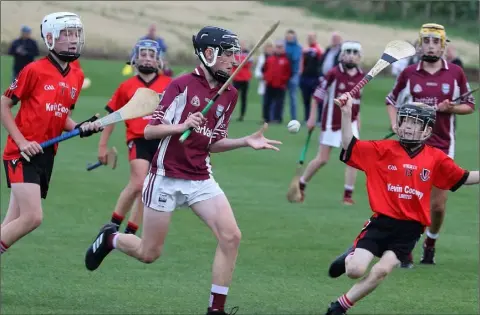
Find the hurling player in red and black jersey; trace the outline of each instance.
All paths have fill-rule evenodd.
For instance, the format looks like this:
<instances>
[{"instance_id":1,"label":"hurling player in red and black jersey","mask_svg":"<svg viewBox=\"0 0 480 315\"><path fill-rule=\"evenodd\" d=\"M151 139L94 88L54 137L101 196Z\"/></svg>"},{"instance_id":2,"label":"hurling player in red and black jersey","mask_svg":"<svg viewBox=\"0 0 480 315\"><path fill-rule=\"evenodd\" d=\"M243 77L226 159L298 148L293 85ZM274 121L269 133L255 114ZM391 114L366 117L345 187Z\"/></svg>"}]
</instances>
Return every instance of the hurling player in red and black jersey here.
<instances>
[{"instance_id":1,"label":"hurling player in red and black jersey","mask_svg":"<svg viewBox=\"0 0 480 315\"><path fill-rule=\"evenodd\" d=\"M126 141L129 153L130 169L130 178L128 183L121 193L112 215L111 222L119 226L122 222L125 216L135 204L126 228L125 233L135 234L141 221L143 210L143 204L141 198L141 194L143 183L159 144L159 139L148 140L144 139L144 130L152 116L148 116L132 119L125 121L126 129ZM114 112L123 107L134 95L138 88L145 87L152 89L158 93L162 93L171 81L170 77L160 74L158 70L161 66L161 51L158 42L151 40L141 40L136 43L131 62L138 74L122 82L109 101L105 109L109 112ZM100 138L98 152L99 161L106 165L108 141L114 129L114 125L110 125L104 129Z\"/></svg>"},{"instance_id":2,"label":"hurling player in red and black jersey","mask_svg":"<svg viewBox=\"0 0 480 315\"><path fill-rule=\"evenodd\" d=\"M88 136L99 129L93 122L94 118L78 124L70 118L70 114L78 98L84 79L83 74L78 67L70 67L69 63L78 58L84 43L83 26L81 20L76 14L67 12L56 12L43 17L41 25L41 34L49 51L49 55L27 65L1 97L1 123L9 133L3 156L7 182L11 192L8 211L1 225L0 253L4 253L10 246L35 229L41 224L43 215L41 200L46 198L53 167L57 145L42 149L40 143L58 136L64 131L70 131L77 127L81 129L80 137ZM18 102L22 103L14 119L11 109ZM30 163L21 157L21 151L30 157Z\"/></svg>"},{"instance_id":3,"label":"hurling player in red and black jersey","mask_svg":"<svg viewBox=\"0 0 480 315\"><path fill-rule=\"evenodd\" d=\"M453 160L455 151L456 116L473 114L475 105L475 101L472 95L461 98L459 104L452 104L451 101L470 91L469 83L462 68L442 58L448 43L447 37L444 27L438 24L429 23L422 25L419 34L419 38L422 55L422 59L419 63L411 65L401 72L393 89L386 99L387 107L393 128L395 128L395 111L406 101L422 102L436 109L437 117L432 136L427 140L427 144L446 152ZM426 236L423 246L423 253L420 263L425 264L435 264L435 244L444 219L448 192L434 187L432 193L431 216L432 222L426 232ZM402 267L410 268L414 265L411 254L408 260L402 262Z\"/></svg>"},{"instance_id":4,"label":"hurling player in red and black jersey","mask_svg":"<svg viewBox=\"0 0 480 315\"><path fill-rule=\"evenodd\" d=\"M419 102L408 102L397 110L397 134L401 141L393 140L365 141L359 140L353 136L351 123L352 109L352 97L348 94L341 97L348 100L342 108L342 150L340 159L347 164L365 173L368 198L373 215L366 223L350 249L336 259L330 266L329 275L335 278L345 273L351 279L362 279L336 301L331 304L326 315L342 315L358 301L371 293L396 266L408 256L430 222L430 201L433 186L439 189L455 191L463 185L479 184L479 172L463 170L444 151L424 143L433 133L437 114L434 108ZM374 257L381 258L367 274L367 270Z\"/></svg>"}]
</instances>

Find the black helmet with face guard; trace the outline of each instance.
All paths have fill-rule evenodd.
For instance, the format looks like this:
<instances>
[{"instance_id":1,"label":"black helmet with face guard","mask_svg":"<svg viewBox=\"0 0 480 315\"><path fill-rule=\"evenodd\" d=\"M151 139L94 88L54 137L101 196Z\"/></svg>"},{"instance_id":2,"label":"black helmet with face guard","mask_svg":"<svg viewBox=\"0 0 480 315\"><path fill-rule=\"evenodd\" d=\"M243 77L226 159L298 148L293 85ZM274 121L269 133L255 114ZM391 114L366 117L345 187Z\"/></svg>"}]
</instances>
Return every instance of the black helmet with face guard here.
<instances>
[{"instance_id":1,"label":"black helmet with face guard","mask_svg":"<svg viewBox=\"0 0 480 315\"><path fill-rule=\"evenodd\" d=\"M206 26L199 31L197 35L192 36L192 40L195 53L211 75L219 82L223 82L227 81L230 75L222 70L213 71L212 68L216 62L218 57L226 53L238 54L240 51L240 46L238 36L229 30L212 26ZM209 62L205 57L204 53L207 48L212 48L214 52L213 60Z\"/></svg>"},{"instance_id":2,"label":"black helmet with face guard","mask_svg":"<svg viewBox=\"0 0 480 315\"><path fill-rule=\"evenodd\" d=\"M415 146L423 143L431 136L433 127L434 127L436 119L436 111L434 107L418 102L410 102L403 105L397 112L397 124L398 128L397 132L401 143L407 146ZM409 118L415 122L414 128L407 128L403 123ZM420 122L420 124L416 123Z\"/></svg>"}]
</instances>

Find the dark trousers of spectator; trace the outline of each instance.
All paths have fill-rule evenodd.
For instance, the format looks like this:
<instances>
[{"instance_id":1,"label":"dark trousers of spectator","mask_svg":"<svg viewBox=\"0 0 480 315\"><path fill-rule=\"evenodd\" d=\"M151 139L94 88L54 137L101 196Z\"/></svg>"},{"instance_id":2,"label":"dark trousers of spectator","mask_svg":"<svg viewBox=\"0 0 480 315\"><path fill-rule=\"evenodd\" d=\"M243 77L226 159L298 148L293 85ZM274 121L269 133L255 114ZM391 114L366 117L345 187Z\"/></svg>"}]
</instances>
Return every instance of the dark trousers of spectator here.
<instances>
[{"instance_id":1,"label":"dark trousers of spectator","mask_svg":"<svg viewBox=\"0 0 480 315\"><path fill-rule=\"evenodd\" d=\"M273 121L278 123L282 123L283 119L284 104L285 98L285 89L279 88L275 88L267 85L264 96L263 111L263 117L265 122Z\"/></svg>"},{"instance_id":2,"label":"dark trousers of spectator","mask_svg":"<svg viewBox=\"0 0 480 315\"><path fill-rule=\"evenodd\" d=\"M300 87L302 94L304 106L304 118L306 122L309 119L311 104L312 97L319 83L318 77L310 77L302 76L300 79ZM322 106L318 106L318 111L317 122L321 121Z\"/></svg>"},{"instance_id":3,"label":"dark trousers of spectator","mask_svg":"<svg viewBox=\"0 0 480 315\"><path fill-rule=\"evenodd\" d=\"M249 81L234 81L233 83L234 87L238 90L240 98L241 103L240 114L239 120L242 122L246 113L247 103L248 91L249 85Z\"/></svg>"}]
</instances>

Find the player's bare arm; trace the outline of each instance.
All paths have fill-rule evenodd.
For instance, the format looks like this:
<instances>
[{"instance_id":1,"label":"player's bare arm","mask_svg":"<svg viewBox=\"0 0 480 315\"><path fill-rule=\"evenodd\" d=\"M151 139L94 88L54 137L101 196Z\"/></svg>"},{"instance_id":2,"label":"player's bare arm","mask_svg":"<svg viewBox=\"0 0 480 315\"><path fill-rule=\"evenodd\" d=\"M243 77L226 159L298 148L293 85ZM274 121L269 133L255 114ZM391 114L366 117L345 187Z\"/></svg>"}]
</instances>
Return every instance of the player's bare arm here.
<instances>
[{"instance_id":1,"label":"player's bare arm","mask_svg":"<svg viewBox=\"0 0 480 315\"><path fill-rule=\"evenodd\" d=\"M346 99L345 105L340 107L342 112L341 130L342 132L342 148L347 150L350 144L353 137L351 117L352 117L352 106L353 100L349 92L341 96L340 99Z\"/></svg>"},{"instance_id":2,"label":"player's bare arm","mask_svg":"<svg viewBox=\"0 0 480 315\"><path fill-rule=\"evenodd\" d=\"M98 159L101 163L105 165L107 163L108 143L110 137L113 132L114 128L115 128L113 124L104 128L104 129L101 134L98 147Z\"/></svg>"},{"instance_id":3,"label":"player's bare arm","mask_svg":"<svg viewBox=\"0 0 480 315\"><path fill-rule=\"evenodd\" d=\"M465 185L470 185L479 184L480 180L479 175L479 171L470 171L468 176L464 184Z\"/></svg>"},{"instance_id":4,"label":"player's bare arm","mask_svg":"<svg viewBox=\"0 0 480 315\"><path fill-rule=\"evenodd\" d=\"M274 146L282 144L280 141L267 139L264 135L264 132L268 129L268 124L265 123L260 130L248 136L241 138L233 139L225 138L218 141L211 145L209 151L212 153L218 153L232 150L244 147L250 147L256 150L267 149L279 151L279 147Z\"/></svg>"},{"instance_id":5,"label":"player's bare arm","mask_svg":"<svg viewBox=\"0 0 480 315\"><path fill-rule=\"evenodd\" d=\"M179 124L174 124L166 125L168 124L151 125L147 125L144 132L145 136L145 139L149 140L154 139L161 139L175 134L179 134L191 128L198 128L205 122L205 118L203 116L201 112L196 112L189 116L183 123Z\"/></svg>"},{"instance_id":6,"label":"player's bare arm","mask_svg":"<svg viewBox=\"0 0 480 315\"><path fill-rule=\"evenodd\" d=\"M458 104L458 105L453 103L449 100L445 100L438 104L437 109L440 112L451 113L449 114L466 115L471 114L475 111L474 110L469 104Z\"/></svg>"},{"instance_id":7,"label":"player's bare arm","mask_svg":"<svg viewBox=\"0 0 480 315\"><path fill-rule=\"evenodd\" d=\"M307 126L308 130L312 130L315 128L316 122L317 121L315 121L318 114L318 106L317 101L313 98L312 98L310 106L310 114L307 122Z\"/></svg>"},{"instance_id":8,"label":"player's bare arm","mask_svg":"<svg viewBox=\"0 0 480 315\"><path fill-rule=\"evenodd\" d=\"M2 124L7 131L13 139L21 151L26 153L30 157L43 152L43 150L39 144L34 141L30 141L26 140L16 124L12 113L11 109L13 105L13 101L9 98L2 95L1 100L1 105L0 115Z\"/></svg>"}]
</instances>

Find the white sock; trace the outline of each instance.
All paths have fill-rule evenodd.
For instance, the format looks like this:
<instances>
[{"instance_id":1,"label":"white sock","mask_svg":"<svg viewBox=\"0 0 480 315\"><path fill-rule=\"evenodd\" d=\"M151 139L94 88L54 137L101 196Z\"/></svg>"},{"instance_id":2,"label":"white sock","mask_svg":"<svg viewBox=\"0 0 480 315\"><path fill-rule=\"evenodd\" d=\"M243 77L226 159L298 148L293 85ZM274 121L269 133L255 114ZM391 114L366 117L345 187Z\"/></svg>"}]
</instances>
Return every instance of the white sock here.
<instances>
[{"instance_id":1,"label":"white sock","mask_svg":"<svg viewBox=\"0 0 480 315\"><path fill-rule=\"evenodd\" d=\"M346 185L344 185L344 189L346 190L353 191L354 190L354 186Z\"/></svg>"},{"instance_id":2,"label":"white sock","mask_svg":"<svg viewBox=\"0 0 480 315\"><path fill-rule=\"evenodd\" d=\"M113 248L117 248L117 241L119 234L117 233L115 233L112 240L112 244Z\"/></svg>"},{"instance_id":3,"label":"white sock","mask_svg":"<svg viewBox=\"0 0 480 315\"><path fill-rule=\"evenodd\" d=\"M431 238L432 239L437 239L439 237L439 233L435 234L431 233L427 227L426 233L427 237Z\"/></svg>"},{"instance_id":4,"label":"white sock","mask_svg":"<svg viewBox=\"0 0 480 315\"><path fill-rule=\"evenodd\" d=\"M225 295L228 295L228 292L229 288L227 287L217 285L213 284L212 283L211 292L213 293Z\"/></svg>"},{"instance_id":5,"label":"white sock","mask_svg":"<svg viewBox=\"0 0 480 315\"><path fill-rule=\"evenodd\" d=\"M306 184L305 178L302 176L301 176L299 181L301 182L299 183Z\"/></svg>"}]
</instances>

